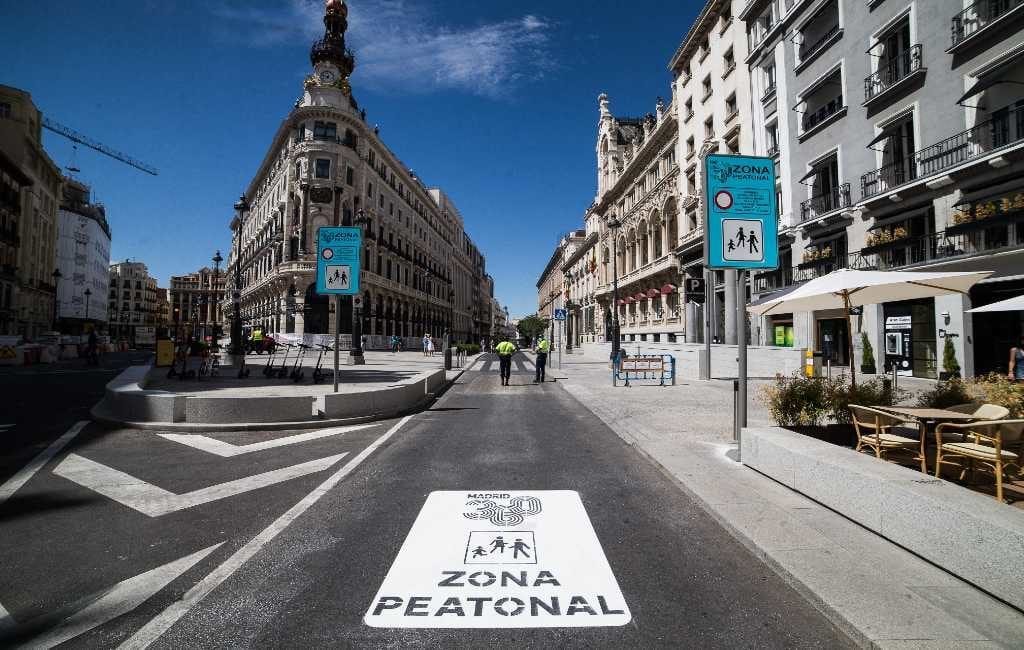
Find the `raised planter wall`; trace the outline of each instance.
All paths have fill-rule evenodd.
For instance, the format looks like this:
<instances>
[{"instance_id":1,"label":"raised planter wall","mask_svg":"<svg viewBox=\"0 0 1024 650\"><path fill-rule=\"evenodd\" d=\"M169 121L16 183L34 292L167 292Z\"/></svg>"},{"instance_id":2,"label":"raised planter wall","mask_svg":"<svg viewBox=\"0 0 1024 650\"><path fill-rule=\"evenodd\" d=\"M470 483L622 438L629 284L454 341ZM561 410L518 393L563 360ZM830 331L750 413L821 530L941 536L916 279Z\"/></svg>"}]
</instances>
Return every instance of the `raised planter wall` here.
<instances>
[{"instance_id":1,"label":"raised planter wall","mask_svg":"<svg viewBox=\"0 0 1024 650\"><path fill-rule=\"evenodd\" d=\"M949 482L858 452L819 441L782 428L744 428L741 440L742 463L815 500L1019 609L1024 609L1024 512Z\"/></svg>"}]
</instances>

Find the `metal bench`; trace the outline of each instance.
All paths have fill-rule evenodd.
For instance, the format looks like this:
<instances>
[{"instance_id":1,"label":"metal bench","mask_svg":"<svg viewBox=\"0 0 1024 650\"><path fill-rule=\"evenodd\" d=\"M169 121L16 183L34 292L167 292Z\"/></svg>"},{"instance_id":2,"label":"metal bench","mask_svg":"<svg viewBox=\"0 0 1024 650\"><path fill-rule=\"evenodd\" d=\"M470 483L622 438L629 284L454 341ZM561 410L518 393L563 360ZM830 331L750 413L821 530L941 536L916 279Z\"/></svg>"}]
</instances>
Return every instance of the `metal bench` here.
<instances>
[{"instance_id":1,"label":"metal bench","mask_svg":"<svg viewBox=\"0 0 1024 650\"><path fill-rule=\"evenodd\" d=\"M665 386L669 381L672 386L676 384L675 358L671 355L644 355L631 357L620 356L617 362L613 362L613 370L612 374L613 386L617 386L619 381L625 381L625 386L630 387L632 381L643 380L658 380L660 386Z\"/></svg>"}]
</instances>

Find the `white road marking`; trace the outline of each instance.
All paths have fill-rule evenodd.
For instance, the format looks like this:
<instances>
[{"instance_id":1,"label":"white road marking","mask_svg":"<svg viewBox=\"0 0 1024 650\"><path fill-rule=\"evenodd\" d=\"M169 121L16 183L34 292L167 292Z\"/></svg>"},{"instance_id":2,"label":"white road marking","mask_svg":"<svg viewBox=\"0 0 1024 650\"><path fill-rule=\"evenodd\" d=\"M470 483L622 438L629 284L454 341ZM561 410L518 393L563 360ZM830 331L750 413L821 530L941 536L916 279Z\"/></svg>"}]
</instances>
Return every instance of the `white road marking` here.
<instances>
[{"instance_id":1,"label":"white road marking","mask_svg":"<svg viewBox=\"0 0 1024 650\"><path fill-rule=\"evenodd\" d=\"M0 487L0 506L27 482L55 455L71 441L87 425L89 421L80 421L75 424L64 434L38 455L28 464Z\"/></svg>"},{"instance_id":2,"label":"white road marking","mask_svg":"<svg viewBox=\"0 0 1024 650\"><path fill-rule=\"evenodd\" d=\"M10 429L15 427L17 425L13 424L2 424L4 425L0 425L0 432L5 432Z\"/></svg>"},{"instance_id":3,"label":"white road marking","mask_svg":"<svg viewBox=\"0 0 1024 650\"><path fill-rule=\"evenodd\" d=\"M101 494L151 517L155 517L204 504L328 469L346 456L347 452L223 483L182 494L175 494L128 474L75 454L70 454L54 469L53 473Z\"/></svg>"},{"instance_id":4,"label":"white road marking","mask_svg":"<svg viewBox=\"0 0 1024 650\"><path fill-rule=\"evenodd\" d=\"M301 443L377 426L377 423L355 426L328 428L240 446L214 439L203 435L159 434L163 438L226 458L279 447Z\"/></svg>"},{"instance_id":5,"label":"white road marking","mask_svg":"<svg viewBox=\"0 0 1024 650\"><path fill-rule=\"evenodd\" d=\"M32 639L26 646L34 648L52 648L118 617L132 611L222 545L222 542L197 552L120 582L87 606L72 615L40 637Z\"/></svg>"},{"instance_id":6,"label":"white road marking","mask_svg":"<svg viewBox=\"0 0 1024 650\"><path fill-rule=\"evenodd\" d=\"M430 493L363 619L368 626L383 628L524 628L621 626L630 623L631 614L578 493L564 490L534 491L474 490L470 491L437 491Z\"/></svg>"},{"instance_id":7,"label":"white road marking","mask_svg":"<svg viewBox=\"0 0 1024 650\"><path fill-rule=\"evenodd\" d=\"M0 631L7 629L13 628L15 626L15 622L8 612L0 602Z\"/></svg>"},{"instance_id":8,"label":"white road marking","mask_svg":"<svg viewBox=\"0 0 1024 650\"><path fill-rule=\"evenodd\" d=\"M406 416L275 521L183 595L179 601L174 602L140 629L120 646L118 650L145 650L211 592L231 576L268 543L333 488L381 445L393 436L413 416Z\"/></svg>"}]
</instances>

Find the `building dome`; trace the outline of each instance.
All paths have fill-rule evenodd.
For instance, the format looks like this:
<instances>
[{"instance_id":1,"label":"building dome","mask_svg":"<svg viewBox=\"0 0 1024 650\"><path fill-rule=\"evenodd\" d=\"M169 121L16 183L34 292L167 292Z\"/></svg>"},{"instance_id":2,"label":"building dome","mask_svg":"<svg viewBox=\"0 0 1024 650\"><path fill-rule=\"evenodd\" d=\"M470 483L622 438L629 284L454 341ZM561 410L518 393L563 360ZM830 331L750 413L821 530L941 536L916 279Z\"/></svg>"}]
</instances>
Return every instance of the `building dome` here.
<instances>
[{"instance_id":1,"label":"building dome","mask_svg":"<svg viewBox=\"0 0 1024 650\"><path fill-rule=\"evenodd\" d=\"M322 62L328 62L337 65L345 77L351 74L355 64L353 55L347 48L345 42L345 33L347 29L347 6L343 0L327 0L325 7L325 14L323 20L325 27L325 36L313 44L310 54L310 60L312 65Z\"/></svg>"}]
</instances>

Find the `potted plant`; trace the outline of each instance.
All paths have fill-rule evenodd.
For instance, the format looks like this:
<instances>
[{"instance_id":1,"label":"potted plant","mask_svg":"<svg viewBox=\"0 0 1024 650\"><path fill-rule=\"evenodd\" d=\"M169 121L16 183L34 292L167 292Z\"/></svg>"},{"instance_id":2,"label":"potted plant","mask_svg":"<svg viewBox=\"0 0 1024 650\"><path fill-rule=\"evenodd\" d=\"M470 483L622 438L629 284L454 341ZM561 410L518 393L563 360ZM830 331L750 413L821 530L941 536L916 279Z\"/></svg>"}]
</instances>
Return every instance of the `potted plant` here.
<instances>
[{"instance_id":1,"label":"potted plant","mask_svg":"<svg viewBox=\"0 0 1024 650\"><path fill-rule=\"evenodd\" d=\"M873 348L867 335L868 334L862 332L861 336L863 349L861 367L861 372L864 374L876 374L877 372L876 363L873 352Z\"/></svg>"},{"instance_id":2,"label":"potted plant","mask_svg":"<svg viewBox=\"0 0 1024 650\"><path fill-rule=\"evenodd\" d=\"M955 378L959 378L961 369L956 357L955 347L953 343L952 336L947 335L945 340L942 365L943 369L939 376L940 381L947 381Z\"/></svg>"}]
</instances>

